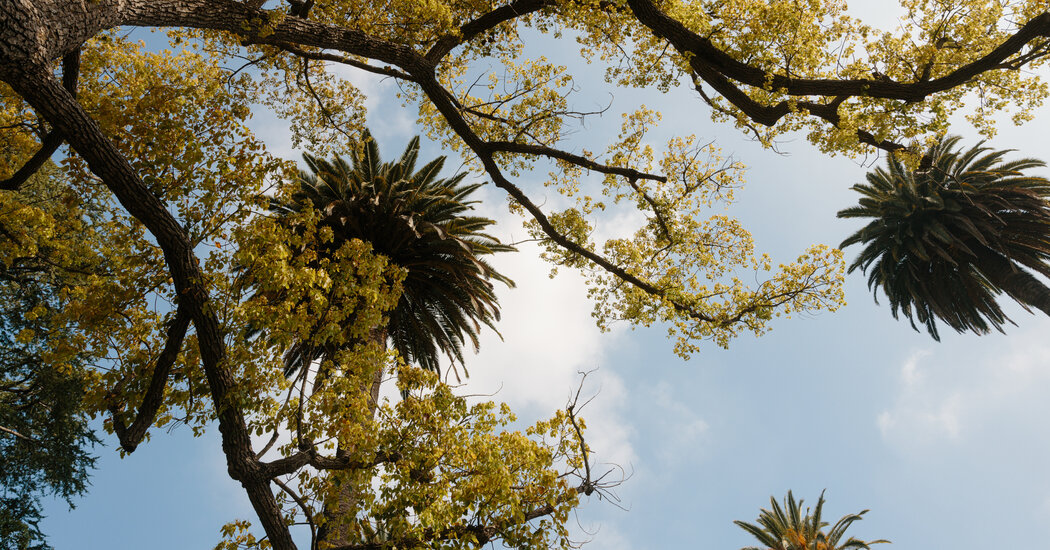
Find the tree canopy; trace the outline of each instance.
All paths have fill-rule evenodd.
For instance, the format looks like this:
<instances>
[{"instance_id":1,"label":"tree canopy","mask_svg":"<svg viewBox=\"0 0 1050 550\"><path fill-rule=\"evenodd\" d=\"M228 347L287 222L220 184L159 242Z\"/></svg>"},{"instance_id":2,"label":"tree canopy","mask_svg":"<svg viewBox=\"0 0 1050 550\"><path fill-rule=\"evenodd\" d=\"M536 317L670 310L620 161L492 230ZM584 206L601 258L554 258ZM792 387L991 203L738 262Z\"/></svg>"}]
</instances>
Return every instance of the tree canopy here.
<instances>
[{"instance_id":1,"label":"tree canopy","mask_svg":"<svg viewBox=\"0 0 1050 550\"><path fill-rule=\"evenodd\" d=\"M98 267L100 258L90 252L92 236L78 220L93 211L71 197L58 178L55 165L47 163L16 193L5 193L0 199L0 230L6 243L0 258L0 440L0 549L48 548L38 523L42 517L41 497L54 494L73 506L73 498L87 490L88 471L95 462L90 446L99 441L88 425L87 413L82 406L86 388L86 358L74 344L80 335L58 320L62 316L60 287L77 284ZM61 361L48 356L62 354Z\"/></svg>"},{"instance_id":2,"label":"tree canopy","mask_svg":"<svg viewBox=\"0 0 1050 550\"><path fill-rule=\"evenodd\" d=\"M914 328L916 321L923 323L932 337L938 339L937 318L959 332L970 330L981 335L1010 321L995 299L1003 292L1024 306L1050 313L1050 290L1030 270L1047 277L1050 272L1050 180L1024 173L1046 165L1037 159L1002 160L1010 151L993 151L979 144L966 151L955 150L960 138L954 136L935 142L924 154L923 166L911 171L898 159L889 159L887 169L879 168L867 175L868 184L858 184L852 188L863 195L859 205L839 212L838 217L876 218L841 243L843 248L860 242L866 245L848 269L870 271L868 287L875 291L880 288L886 293L894 317L903 312Z\"/></svg>"},{"instance_id":3,"label":"tree canopy","mask_svg":"<svg viewBox=\"0 0 1050 550\"><path fill-rule=\"evenodd\" d=\"M597 323L666 324L681 355L693 354L704 339L726 347L738 333L763 333L774 316L836 308L842 303L842 255L828 246L815 246L784 266L755 251L750 234L739 222L709 209L730 202L744 168L695 136L678 136L659 148L646 139L661 115L642 105L627 110L619 136L576 150L568 139L586 112L575 101L578 86L559 61L532 53L532 37L572 42L576 58L601 63L615 87L694 88L714 119L729 122L770 145L784 133L802 131L825 152L899 151L907 141L943 134L953 113L971 104L973 124L991 134L996 115L1010 106L1020 122L1048 95L1038 72L1050 53L1050 15L1043 0L903 1L910 23L895 33L880 32L854 19L840 0L627 1L396 2L180 0L12 0L0 12L1 187L16 190L65 142L70 148L62 163L72 199L103 204L104 214L90 220L93 252L106 260L104 267L58 289L62 307L55 323L75 335L71 347L90 364L86 408L106 415L124 450L132 452L150 428L179 420L199 429L216 420L231 476L243 485L273 548L293 548L286 518L295 510L313 519L313 502L327 497L322 472L383 477L391 490L367 505L378 521L412 509L414 521L360 524L361 548L377 545L468 545L497 537L523 544L530 535L561 541L558 526L577 493L595 489L575 415L562 412L523 437L490 435L502 418L488 409L467 409L425 374L399 376L420 397L391 407L376 432L362 432L338 383L308 400L281 376L281 348L308 338L327 345L377 326L399 297L398 270L360 241L348 241L328 259L291 255L289 249L331 238L306 212L295 234L260 214L260 193L288 194L289 164L269 155L245 124L254 109L270 109L287 120L296 144L316 155L338 152L363 128L365 93L342 76L343 67L393 78L430 137L459 152L526 216L552 262L588 273ZM492 443L491 453L535 458L504 476L493 461L462 474L462 461L439 442L473 437ZM289 300L276 304L249 300L234 278L235 265L256 265ZM595 242L593 219L606 208L633 208L641 221L630 231ZM536 191L518 183L521 173L549 168L548 184L573 205L560 211L545 210ZM136 27L167 28L176 51L151 52L120 33ZM376 364L382 351L358 345L344 363ZM441 489L425 497L443 506L423 511L421 491ZM252 327L264 326L273 338L245 338ZM69 364L57 346L44 363ZM531 520L551 522L538 532L519 527ZM485 489L464 494L465 475ZM424 441L408 453L390 442ZM568 484L565 472L582 473L580 484ZM272 437L261 450L251 435Z\"/></svg>"}]
</instances>

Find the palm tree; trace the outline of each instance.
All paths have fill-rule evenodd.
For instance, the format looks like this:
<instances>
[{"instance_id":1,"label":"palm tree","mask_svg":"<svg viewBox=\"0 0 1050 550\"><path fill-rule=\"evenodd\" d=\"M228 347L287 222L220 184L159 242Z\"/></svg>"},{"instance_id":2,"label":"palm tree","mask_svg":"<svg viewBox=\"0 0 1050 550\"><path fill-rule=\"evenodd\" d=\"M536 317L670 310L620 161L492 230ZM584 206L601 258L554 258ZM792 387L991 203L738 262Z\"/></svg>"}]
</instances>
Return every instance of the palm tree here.
<instances>
[{"instance_id":1,"label":"palm tree","mask_svg":"<svg viewBox=\"0 0 1050 550\"><path fill-rule=\"evenodd\" d=\"M322 213L319 225L331 228L335 237L321 253L333 253L347 241L355 238L370 243L374 251L407 271L403 292L385 327L376 327L373 336L385 345L387 338L404 359L436 372L443 356L462 363L462 345L468 340L476 350L482 323L495 330L494 323L500 316L492 280L513 286L513 282L493 269L483 258L496 252L515 250L483 232L493 221L486 218L466 215L474 202L466 199L482 184L462 185L463 172L450 178L437 178L446 158L440 157L415 170L420 138L413 138L398 161L382 163L375 139L365 130L360 143L351 143L351 163L339 157L329 161L304 154L310 172L301 172L295 183L298 187L288 201L272 200L270 209L283 219L312 208ZM290 376L319 357L297 345L286 355L286 375ZM323 349L316 352L320 357L329 356L336 350Z\"/></svg>"},{"instance_id":2,"label":"palm tree","mask_svg":"<svg viewBox=\"0 0 1050 550\"><path fill-rule=\"evenodd\" d=\"M825 533L825 529L829 524L822 520L822 510L825 500L822 492L815 509L811 514L807 507L804 514L802 509L803 501L794 499L793 494L789 491L782 507L772 496L770 500L772 511L762 509L757 519L758 525L740 521L733 522L755 537L764 546L760 547L748 547L741 550L827 550L870 549L870 545L890 542L885 540L865 541L851 537L843 541L844 533L852 523L860 520L868 510L842 517Z\"/></svg>"},{"instance_id":3,"label":"palm tree","mask_svg":"<svg viewBox=\"0 0 1050 550\"><path fill-rule=\"evenodd\" d=\"M841 248L860 242L866 246L850 266L850 273L858 268L868 274L868 287L874 291L880 287L888 298L895 319L901 311L917 331L916 321L925 325L931 336L939 340L935 319L939 319L958 332L970 330L981 335L1010 322L995 299L1003 291L1027 310L1034 307L1050 315L1050 289L1029 270L1050 277L1050 179L1022 174L1026 170L1046 166L1041 160L1025 159L1006 162L1001 159L1009 151L992 151L980 144L964 152L955 150L959 137L946 137L929 146L918 169L911 169L899 157L890 155L886 169L879 168L867 174L867 183L852 186L864 196L857 206L838 212L840 218L875 218L840 244Z\"/></svg>"},{"instance_id":4,"label":"palm tree","mask_svg":"<svg viewBox=\"0 0 1050 550\"><path fill-rule=\"evenodd\" d=\"M349 240L356 239L370 243L373 250L407 272L398 303L389 314L387 325L373 328L371 337L383 346L389 342L405 360L437 372L442 356L462 363L462 347L468 340L476 350L482 323L493 329L500 316L493 281L513 286L513 282L493 269L484 258L497 252L514 250L483 231L494 221L466 214L475 203L467 199L481 184L463 185L464 173L448 178L438 178L446 158L440 157L415 170L420 138L413 137L398 161L383 163L375 139L365 130L360 142L350 144L351 162L338 157L330 161L304 154L309 171L300 173L289 201L271 200L270 210L291 224L295 214L314 209L320 213L319 227L331 228L334 237L318 254L333 254ZM353 483L342 486L335 501L324 508L328 520L317 536L331 547L350 544L348 526L335 524L336 518L355 514L358 487ZM316 351L301 341L285 354L285 374L292 377L319 358L323 364L340 349L330 345ZM383 369L377 368L370 387L370 413L374 415ZM318 372L318 381L327 373ZM342 345L352 347L352 340Z\"/></svg>"}]
</instances>

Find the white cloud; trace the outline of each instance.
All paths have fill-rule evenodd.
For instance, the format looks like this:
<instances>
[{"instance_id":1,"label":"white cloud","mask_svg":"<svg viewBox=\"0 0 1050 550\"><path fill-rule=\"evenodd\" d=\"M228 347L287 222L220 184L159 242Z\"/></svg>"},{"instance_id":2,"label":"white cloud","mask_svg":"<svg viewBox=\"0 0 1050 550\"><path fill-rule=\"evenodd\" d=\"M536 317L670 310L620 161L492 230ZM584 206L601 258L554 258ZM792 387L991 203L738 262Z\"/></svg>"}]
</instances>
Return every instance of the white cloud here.
<instances>
[{"instance_id":1,"label":"white cloud","mask_svg":"<svg viewBox=\"0 0 1050 550\"><path fill-rule=\"evenodd\" d=\"M1043 521L1043 522L1050 521L1050 496L1046 496L1038 507L1036 511L1037 517Z\"/></svg>"},{"instance_id":2,"label":"white cloud","mask_svg":"<svg viewBox=\"0 0 1050 550\"><path fill-rule=\"evenodd\" d=\"M579 387L580 372L590 372L581 394L581 403L587 396L595 396L580 415L588 421L587 441L595 451L595 461L627 465L636 458L630 442L631 429L622 412L628 394L623 379L605 364L610 349L615 347L621 328L605 335L599 331L589 313L591 307L583 277L572 270L562 269L554 280L549 277L550 265L540 260L538 247L532 242L518 245L519 252L502 254L492 260L497 270L514 279L516 288L497 288L502 317L497 326L503 337L503 341L490 330L483 331L479 354L466 358L470 376L463 390L475 394L494 394L492 399L508 403L523 420L540 419L565 406L570 396ZM481 214L497 219L497 232L511 240L525 235L521 220L507 213L487 211Z\"/></svg>"},{"instance_id":3,"label":"white cloud","mask_svg":"<svg viewBox=\"0 0 1050 550\"><path fill-rule=\"evenodd\" d=\"M962 399L959 393L948 397L939 403L931 403L899 405L893 410L880 413L876 421L883 437L887 439L908 440L897 442L912 445L921 439L942 436L952 439L958 438L960 431L960 412Z\"/></svg>"},{"instance_id":4,"label":"white cloud","mask_svg":"<svg viewBox=\"0 0 1050 550\"><path fill-rule=\"evenodd\" d=\"M892 404L877 415L876 422L884 440L898 450L910 453L924 453L949 445L986 445L1005 430L1026 430L1025 419L1045 418L1050 409L1044 398L1050 390L1050 344L1045 337L1045 328L1034 322L1034 330L1012 335L999 346L988 346L989 355L960 355L950 346L913 352L903 363L899 370L899 390Z\"/></svg>"},{"instance_id":5,"label":"white cloud","mask_svg":"<svg viewBox=\"0 0 1050 550\"><path fill-rule=\"evenodd\" d=\"M659 440L663 442L659 450L659 456L662 470L676 467L686 462L693 463L701 447L701 438L708 433L709 425L686 403L675 398L673 388L668 382L661 381L651 391L649 402L653 404L657 416L664 420L655 428L661 434Z\"/></svg>"},{"instance_id":6,"label":"white cloud","mask_svg":"<svg viewBox=\"0 0 1050 550\"><path fill-rule=\"evenodd\" d=\"M929 350L920 350L912 353L901 368L901 378L903 383L906 388L914 388L922 383L923 374L919 369L919 360L932 354Z\"/></svg>"},{"instance_id":7,"label":"white cloud","mask_svg":"<svg viewBox=\"0 0 1050 550\"><path fill-rule=\"evenodd\" d=\"M338 64L330 64L329 68L333 74L353 84L365 97L364 106L369 115L369 128L382 144L395 138L403 141L418 133L414 119L407 114L412 110L398 108L397 85L391 78ZM395 152L400 153L400 149L393 147L388 156ZM381 115L382 121L376 118Z\"/></svg>"},{"instance_id":8,"label":"white cloud","mask_svg":"<svg viewBox=\"0 0 1050 550\"><path fill-rule=\"evenodd\" d=\"M573 541L590 543L605 550L630 550L634 548L627 536L618 527L615 523L607 521L590 524L577 524L570 530L570 537ZM590 544L584 544L585 548L590 547Z\"/></svg>"},{"instance_id":9,"label":"white cloud","mask_svg":"<svg viewBox=\"0 0 1050 550\"><path fill-rule=\"evenodd\" d=\"M633 428L623 410L629 396L623 378L608 365L610 355L626 328L621 326L608 333L601 333L589 313L592 308L583 276L570 269L561 269L554 279L549 278L550 265L539 259L539 248L534 242L517 245L518 252L500 254L490 259L495 268L516 282L514 289L496 284L502 318L496 325L503 338L486 327L481 332L479 354L464 350L469 377L463 379L458 393L509 404L522 423L527 425L549 416L566 405L580 385L581 373L589 373L580 395L580 403L589 401L579 414L587 423L586 439L593 452L593 465L603 472L602 464L615 464L629 470L637 458L631 443ZM526 237L521 219L493 205L504 204L492 196L496 191L486 190L478 214L498 220L490 231L506 243ZM394 383L383 385L383 397L397 399ZM450 382L457 383L454 376L446 375Z\"/></svg>"}]
</instances>

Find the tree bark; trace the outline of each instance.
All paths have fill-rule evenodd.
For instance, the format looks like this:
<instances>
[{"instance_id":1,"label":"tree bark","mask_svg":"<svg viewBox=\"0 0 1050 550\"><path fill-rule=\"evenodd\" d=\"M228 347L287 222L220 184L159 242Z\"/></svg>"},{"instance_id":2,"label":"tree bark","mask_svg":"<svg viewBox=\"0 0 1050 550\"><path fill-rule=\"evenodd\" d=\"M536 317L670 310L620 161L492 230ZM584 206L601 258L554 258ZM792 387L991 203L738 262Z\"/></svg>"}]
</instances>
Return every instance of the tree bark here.
<instances>
[{"instance_id":1,"label":"tree bark","mask_svg":"<svg viewBox=\"0 0 1050 550\"><path fill-rule=\"evenodd\" d=\"M86 160L92 172L100 177L126 210L145 225L161 247L181 304L187 308L196 330L203 366L217 414L230 477L242 483L274 548L282 550L296 548L260 464L252 451L250 436L241 410L230 403L236 383L232 374L224 365L226 352L216 316L203 283L204 279L187 234L161 201L151 193L121 154L74 98L55 78L46 66L31 65L13 69L4 65L3 79L58 131L62 133L76 152Z\"/></svg>"},{"instance_id":2,"label":"tree bark","mask_svg":"<svg viewBox=\"0 0 1050 550\"><path fill-rule=\"evenodd\" d=\"M325 509L325 521L323 525L318 531L318 548L324 548L346 546L351 544L350 520L357 514L363 486L351 483L342 486L339 491L334 505ZM363 422L367 423L374 420L378 404L380 387L384 376L384 367L381 363L376 368L370 384L361 390L369 393L369 413ZM379 345L385 353L387 346L387 331L383 328L372 329L371 338L372 343ZM345 455L353 452L353 449L340 449L336 450L338 455Z\"/></svg>"}]
</instances>

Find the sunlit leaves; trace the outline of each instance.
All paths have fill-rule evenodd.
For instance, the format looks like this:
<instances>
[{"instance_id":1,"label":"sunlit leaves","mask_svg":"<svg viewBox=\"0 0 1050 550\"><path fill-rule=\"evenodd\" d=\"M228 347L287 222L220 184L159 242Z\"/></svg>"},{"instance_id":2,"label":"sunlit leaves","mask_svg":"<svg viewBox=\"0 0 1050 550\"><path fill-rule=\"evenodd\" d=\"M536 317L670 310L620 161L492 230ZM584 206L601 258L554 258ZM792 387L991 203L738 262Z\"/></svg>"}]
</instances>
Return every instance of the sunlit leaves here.
<instances>
[{"instance_id":1,"label":"sunlit leaves","mask_svg":"<svg viewBox=\"0 0 1050 550\"><path fill-rule=\"evenodd\" d=\"M771 318L794 313L836 309L845 302L841 286L844 266L840 252L824 245L811 247L794 262L774 267L769 257L755 252L751 234L734 218L711 212L718 206L727 206L733 200L733 191L742 185L744 165L723 157L716 145L698 143L695 136L671 139L659 164L653 161L654 152L644 138L647 129L658 120L655 114L644 109L625 118L619 142L613 145L609 153L612 165L654 170L666 176L662 179L640 177L632 180L613 176L605 177L603 192L615 204L625 202L643 214L633 231L619 226L600 245L604 256L656 290L640 288L591 264L587 259L563 249L532 225L531 231L546 244L544 256L558 264L585 269L591 287L589 293L595 301L594 317L603 329L620 320L643 326L664 324L675 341L675 352L685 357L700 350L699 343L708 339L725 348L740 332L764 333ZM593 247L597 223L591 197L574 193L578 206L551 215L549 219L562 234Z\"/></svg>"}]
</instances>

